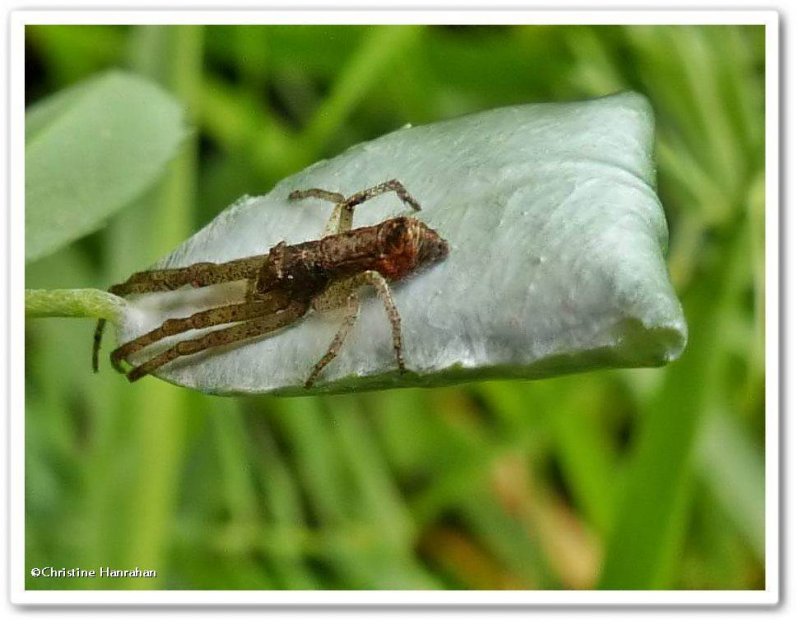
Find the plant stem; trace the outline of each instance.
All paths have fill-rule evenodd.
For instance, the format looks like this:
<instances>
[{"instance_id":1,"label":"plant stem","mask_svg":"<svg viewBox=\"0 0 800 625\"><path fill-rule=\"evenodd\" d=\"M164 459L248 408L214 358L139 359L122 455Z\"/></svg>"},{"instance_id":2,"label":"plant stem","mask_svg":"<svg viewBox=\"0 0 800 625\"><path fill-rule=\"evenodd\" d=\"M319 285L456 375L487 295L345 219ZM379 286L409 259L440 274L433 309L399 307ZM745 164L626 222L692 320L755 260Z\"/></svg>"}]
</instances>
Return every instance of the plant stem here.
<instances>
[{"instance_id":1,"label":"plant stem","mask_svg":"<svg viewBox=\"0 0 800 625\"><path fill-rule=\"evenodd\" d=\"M154 380L144 392L137 393L131 400L135 406L134 414L159 417L137 419L131 427L131 445L135 445L138 473L127 495L137 513L120 558L126 567L145 566L162 571L169 565L176 512L180 495L179 485L184 467L187 429L197 404L181 389ZM191 120L196 117L199 86L202 82L203 28L195 26L141 26L136 69L171 91L186 108L187 117ZM147 223L140 224L142 235L148 239L152 256L164 254L192 233L197 177L197 135L187 138L180 153L170 164L164 180L156 191ZM130 589L151 589L160 587L167 582L160 578L129 578L124 586ZM136 236L129 232L126 237Z\"/></svg>"},{"instance_id":2,"label":"plant stem","mask_svg":"<svg viewBox=\"0 0 800 625\"><path fill-rule=\"evenodd\" d=\"M26 318L41 317L79 317L102 318L116 321L125 304L124 300L108 292L96 289L57 289L53 290L31 289L25 289L25 312Z\"/></svg>"}]
</instances>

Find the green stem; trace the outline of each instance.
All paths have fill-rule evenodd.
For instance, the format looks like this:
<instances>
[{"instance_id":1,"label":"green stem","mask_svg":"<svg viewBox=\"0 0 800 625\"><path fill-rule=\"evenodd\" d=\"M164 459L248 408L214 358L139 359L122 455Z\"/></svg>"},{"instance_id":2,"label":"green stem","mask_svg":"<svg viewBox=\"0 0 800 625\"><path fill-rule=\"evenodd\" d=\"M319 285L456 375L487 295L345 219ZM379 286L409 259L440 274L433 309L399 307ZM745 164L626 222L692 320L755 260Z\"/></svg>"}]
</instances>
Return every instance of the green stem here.
<instances>
[{"instance_id":1,"label":"green stem","mask_svg":"<svg viewBox=\"0 0 800 625\"><path fill-rule=\"evenodd\" d=\"M141 415L131 429L131 444L137 447L137 478L127 495L136 514L121 560L129 568L136 566L152 568L164 572L170 564L175 516L181 491L179 487L184 467L187 430L197 404L181 389L158 382L153 382L131 399L137 415ZM183 103L190 121L196 117L198 90L202 77L203 28L195 26L145 26L140 29L139 55L135 67L150 78L156 79ZM186 141L181 152L170 164L166 177L155 194L149 221L144 227L153 255L160 255L190 236L193 228L192 217L196 197L197 167L197 136L192 136ZM168 574L156 578L129 578L125 584L128 589L151 589L163 587Z\"/></svg>"},{"instance_id":2,"label":"green stem","mask_svg":"<svg viewBox=\"0 0 800 625\"><path fill-rule=\"evenodd\" d=\"M57 289L53 290L31 289L25 289L25 314L27 318L42 317L77 317L102 318L114 321L120 316L125 305L125 300L110 293L96 289Z\"/></svg>"}]
</instances>

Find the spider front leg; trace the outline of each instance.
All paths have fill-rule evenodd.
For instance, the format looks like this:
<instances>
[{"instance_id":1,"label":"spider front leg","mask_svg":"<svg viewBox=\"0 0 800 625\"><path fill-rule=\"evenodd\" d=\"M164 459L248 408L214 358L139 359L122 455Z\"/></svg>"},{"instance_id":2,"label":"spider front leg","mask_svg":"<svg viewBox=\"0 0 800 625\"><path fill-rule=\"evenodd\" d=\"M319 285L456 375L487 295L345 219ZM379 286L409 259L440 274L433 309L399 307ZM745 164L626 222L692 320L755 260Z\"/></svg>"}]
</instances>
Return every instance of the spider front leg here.
<instances>
[{"instance_id":1,"label":"spider front leg","mask_svg":"<svg viewBox=\"0 0 800 625\"><path fill-rule=\"evenodd\" d=\"M322 357L315 365L305 383L306 388L311 387L322 371L338 354L350 330L356 322L360 308L358 297L358 291L361 286L369 285L374 287L382 301L391 325L394 352L400 374L404 373L406 369L403 354L403 348L400 316L395 304L388 284L385 278L377 271L366 271L354 277L333 285L314 302L314 307L318 310L324 310L336 307L340 307L343 296L347 312L346 316L330 345Z\"/></svg>"},{"instance_id":2,"label":"spider front leg","mask_svg":"<svg viewBox=\"0 0 800 625\"><path fill-rule=\"evenodd\" d=\"M386 192L395 192L399 199L416 211L420 211L421 207L418 203L398 180L393 179L356 193L347 198L339 193L316 188L293 191L287 198L291 200L314 198L335 202L334 210L324 230L324 235L337 234L352 229L353 215L356 206Z\"/></svg>"}]
</instances>

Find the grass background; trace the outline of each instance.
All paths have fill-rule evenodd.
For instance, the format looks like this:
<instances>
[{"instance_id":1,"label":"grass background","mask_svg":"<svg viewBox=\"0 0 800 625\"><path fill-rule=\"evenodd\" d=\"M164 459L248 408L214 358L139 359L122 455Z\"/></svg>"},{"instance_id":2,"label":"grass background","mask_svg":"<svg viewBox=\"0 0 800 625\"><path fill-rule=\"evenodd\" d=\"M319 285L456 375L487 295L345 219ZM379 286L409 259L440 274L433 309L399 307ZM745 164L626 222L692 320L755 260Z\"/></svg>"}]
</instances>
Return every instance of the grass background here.
<instances>
[{"instance_id":1,"label":"grass background","mask_svg":"<svg viewBox=\"0 0 800 625\"><path fill-rule=\"evenodd\" d=\"M153 263L241 195L262 193L287 174L406 123L419 124L508 104L583 99L632 88L648 96L656 111L659 190L670 225L669 272L685 308L691 339L682 359L662 369L605 371L534 382L497 381L431 390L403 390L317 398L219 398L203 396L148 378L132 386L108 368L92 376L90 366L91 320L33 319L26 328L26 566L156 568L156 579L26 579L27 588L284 589L551 589L596 588L760 589L764 579L764 28L735 26L527 27L207 27L29 26L26 30L26 99L28 104L107 68L124 67L160 83L183 103L196 130L157 186L116 215L98 232L26 267L27 288L105 287Z\"/></svg>"}]
</instances>

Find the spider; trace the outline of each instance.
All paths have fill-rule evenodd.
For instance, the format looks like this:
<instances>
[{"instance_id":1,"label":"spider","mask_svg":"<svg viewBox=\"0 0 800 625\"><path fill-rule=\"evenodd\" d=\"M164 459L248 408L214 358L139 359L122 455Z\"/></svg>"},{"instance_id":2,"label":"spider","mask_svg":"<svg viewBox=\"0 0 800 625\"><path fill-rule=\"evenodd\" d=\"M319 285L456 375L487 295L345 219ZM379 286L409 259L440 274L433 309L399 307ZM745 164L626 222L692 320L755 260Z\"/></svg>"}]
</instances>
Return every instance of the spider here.
<instances>
[{"instance_id":1,"label":"spider","mask_svg":"<svg viewBox=\"0 0 800 625\"><path fill-rule=\"evenodd\" d=\"M405 372L400 316L392 297L388 282L404 278L419 268L443 260L449 252L448 243L424 223L412 217L396 217L372 226L352 229L354 207L384 193L393 192L415 212L422 208L398 180L390 180L349 196L316 188L292 191L288 200L315 198L333 202L334 208L321 239L290 245L283 240L264 254L221 263L200 262L186 267L143 271L133 274L127 281L110 287L109 291L119 296L175 290L185 286L196 287L246 280L246 293L243 300L201 311L187 317L166 320L158 327L120 346L111 353L111 364L132 382L183 356L269 334L296 322L310 311L345 309L345 317L327 350L313 367L304 385L312 386L324 368L336 357L359 314L359 288L366 285L372 286L380 296L391 325L394 352L399 371ZM211 328L223 324L227 327L210 331L200 337L182 340L126 372L121 363L146 347L164 338L195 329ZM98 356L105 320L100 318L94 335L93 370L98 371Z\"/></svg>"}]
</instances>

